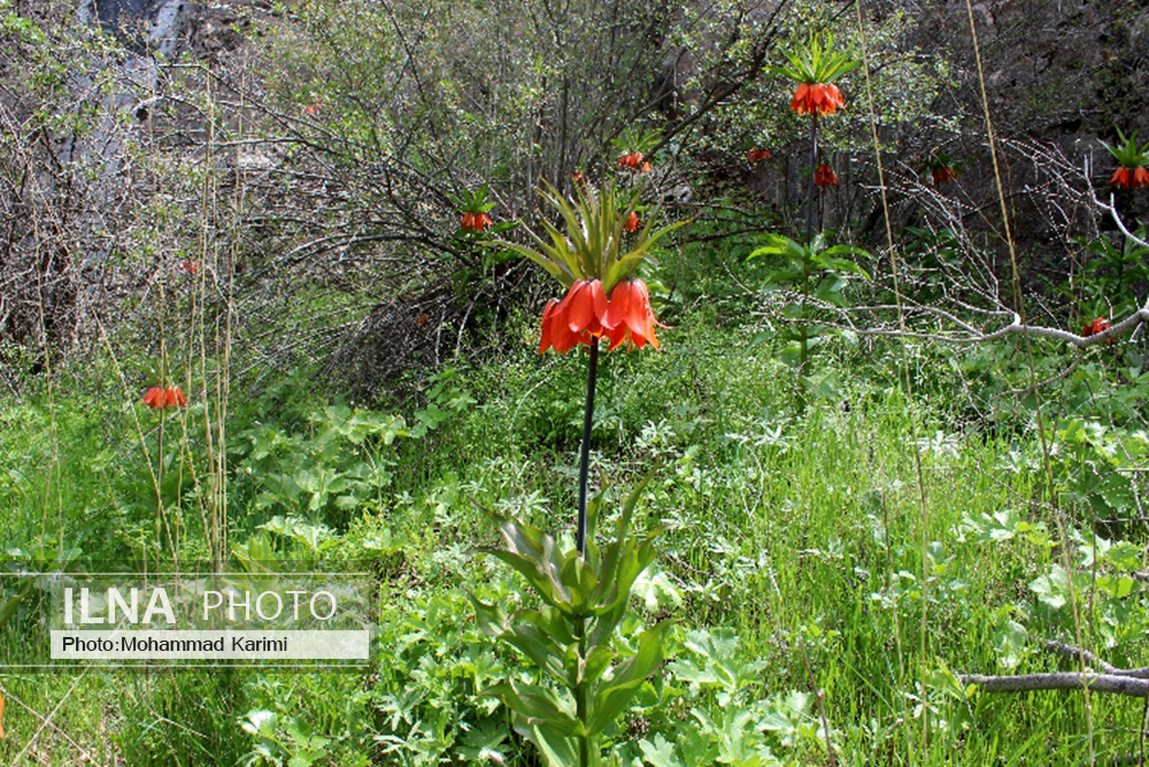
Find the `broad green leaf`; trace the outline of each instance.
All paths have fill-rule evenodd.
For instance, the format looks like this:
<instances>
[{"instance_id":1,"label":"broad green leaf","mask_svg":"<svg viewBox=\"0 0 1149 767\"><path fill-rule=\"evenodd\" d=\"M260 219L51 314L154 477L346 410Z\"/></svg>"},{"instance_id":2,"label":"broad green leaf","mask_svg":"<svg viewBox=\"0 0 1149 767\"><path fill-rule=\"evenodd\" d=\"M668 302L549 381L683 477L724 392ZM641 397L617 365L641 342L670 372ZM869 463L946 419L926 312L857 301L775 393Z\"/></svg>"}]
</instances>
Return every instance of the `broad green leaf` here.
<instances>
[{"instance_id":1,"label":"broad green leaf","mask_svg":"<svg viewBox=\"0 0 1149 767\"><path fill-rule=\"evenodd\" d=\"M545 602L562 610L566 604L566 596L563 592L561 585L557 583L550 573L543 570L535 560L527 556L497 549L483 549L483 551L503 561L522 574Z\"/></svg>"},{"instance_id":2,"label":"broad green leaf","mask_svg":"<svg viewBox=\"0 0 1149 767\"><path fill-rule=\"evenodd\" d=\"M607 645L600 645L592 649L586 658L583 679L585 684L593 684L599 680L604 672L610 667L615 657L614 651Z\"/></svg>"},{"instance_id":3,"label":"broad green leaf","mask_svg":"<svg viewBox=\"0 0 1149 767\"><path fill-rule=\"evenodd\" d=\"M529 740L538 748L548 767L570 767L578 763L578 751L577 742L574 738L554 732L549 732L537 727L516 728L523 736Z\"/></svg>"},{"instance_id":4,"label":"broad green leaf","mask_svg":"<svg viewBox=\"0 0 1149 767\"><path fill-rule=\"evenodd\" d=\"M661 663L663 657L662 646L663 637L671 623L664 621L640 635L635 655L620 664L611 679L605 680L594 686L593 704L587 728L590 733L597 733L608 727L624 709L646 677Z\"/></svg>"},{"instance_id":5,"label":"broad green leaf","mask_svg":"<svg viewBox=\"0 0 1149 767\"><path fill-rule=\"evenodd\" d=\"M1006 620L999 626L994 638L994 644L998 660L1005 670L1012 671L1021 662L1025 655L1027 633L1024 626L1012 620Z\"/></svg>"},{"instance_id":6,"label":"broad green leaf","mask_svg":"<svg viewBox=\"0 0 1149 767\"><path fill-rule=\"evenodd\" d=\"M584 732L584 727L566 708L560 705L553 691L539 686L515 682L503 682L484 690L482 694L499 698L517 715L521 717L527 726L541 726L565 735L578 736Z\"/></svg>"},{"instance_id":7,"label":"broad green leaf","mask_svg":"<svg viewBox=\"0 0 1149 767\"><path fill-rule=\"evenodd\" d=\"M472 593L468 591L466 593L476 611L477 621L481 630L493 637L497 638L503 634L506 629L507 617L505 613L499 605L486 604L481 601Z\"/></svg>"},{"instance_id":8,"label":"broad green leaf","mask_svg":"<svg viewBox=\"0 0 1149 767\"><path fill-rule=\"evenodd\" d=\"M509 630L502 634L501 638L521 651L546 673L562 684L566 681L562 660L564 651L554 640L533 626L516 622Z\"/></svg>"}]
</instances>

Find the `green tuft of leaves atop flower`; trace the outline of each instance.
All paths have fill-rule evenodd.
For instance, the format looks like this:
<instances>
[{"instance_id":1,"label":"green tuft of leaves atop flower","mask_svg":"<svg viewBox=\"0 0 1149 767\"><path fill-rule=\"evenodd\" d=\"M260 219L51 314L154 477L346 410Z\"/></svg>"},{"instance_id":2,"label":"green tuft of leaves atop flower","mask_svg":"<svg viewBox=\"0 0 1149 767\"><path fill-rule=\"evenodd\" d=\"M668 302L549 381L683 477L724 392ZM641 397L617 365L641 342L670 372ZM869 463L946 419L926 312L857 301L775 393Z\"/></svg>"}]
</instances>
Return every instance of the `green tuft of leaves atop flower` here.
<instances>
[{"instance_id":1,"label":"green tuft of leaves atop flower","mask_svg":"<svg viewBox=\"0 0 1149 767\"><path fill-rule=\"evenodd\" d=\"M1116 128L1121 144L1117 146L1104 145L1122 167L1133 169L1149 164L1149 141L1139 148L1137 141L1137 131L1127 138L1120 129Z\"/></svg>"},{"instance_id":2,"label":"green tuft of leaves atop flower","mask_svg":"<svg viewBox=\"0 0 1149 767\"><path fill-rule=\"evenodd\" d=\"M617 283L632 276L643 260L650 260L653 247L662 238L688 221L677 222L657 230L652 230L653 216L648 217L647 223L631 235L627 222L639 205L642 186L638 185L623 195L609 182L598 192L587 185L576 185L577 200L573 205L563 198L556 189L548 184L540 193L561 217L562 229L544 219L541 223L547 239L526 228L536 247L507 242L498 243L536 262L568 288L578 280L599 280L608 295Z\"/></svg>"},{"instance_id":3,"label":"green tuft of leaves atop flower","mask_svg":"<svg viewBox=\"0 0 1149 767\"><path fill-rule=\"evenodd\" d=\"M461 197L449 196L462 213L485 214L495 207L496 203L488 202L489 184L485 184L474 190L464 190Z\"/></svg>"},{"instance_id":4,"label":"green tuft of leaves atop flower","mask_svg":"<svg viewBox=\"0 0 1149 767\"><path fill-rule=\"evenodd\" d=\"M812 84L817 83L831 83L843 74L859 66L861 62L850 57L847 53L834 50L833 34L827 33L824 46L816 33L811 32L808 46L784 52L791 65L778 67L768 66L765 71L786 76L800 83Z\"/></svg>"}]
</instances>

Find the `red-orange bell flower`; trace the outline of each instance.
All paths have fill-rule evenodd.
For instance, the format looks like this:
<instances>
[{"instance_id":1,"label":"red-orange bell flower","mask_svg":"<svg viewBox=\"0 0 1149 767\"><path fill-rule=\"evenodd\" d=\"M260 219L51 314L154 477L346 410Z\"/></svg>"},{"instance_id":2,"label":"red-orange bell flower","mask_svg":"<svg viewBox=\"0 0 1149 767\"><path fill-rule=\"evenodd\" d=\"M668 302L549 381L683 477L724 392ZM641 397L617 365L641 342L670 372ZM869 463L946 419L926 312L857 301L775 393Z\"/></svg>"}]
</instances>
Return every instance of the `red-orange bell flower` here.
<instances>
[{"instance_id":1,"label":"red-orange bell flower","mask_svg":"<svg viewBox=\"0 0 1149 767\"><path fill-rule=\"evenodd\" d=\"M186 398L179 386L166 388L154 386L148 389L145 394L143 400L143 404L148 407L154 409L164 409L168 407L182 406L186 406Z\"/></svg>"},{"instance_id":2,"label":"red-orange bell flower","mask_svg":"<svg viewBox=\"0 0 1149 767\"><path fill-rule=\"evenodd\" d=\"M657 351L659 347L654 328L659 324L655 318L651 307L648 289L642 280L622 280L613 288L607 308L604 336L610 341L609 349L614 349L624 343L641 350L648 341Z\"/></svg>"},{"instance_id":3,"label":"red-orange bell flower","mask_svg":"<svg viewBox=\"0 0 1149 767\"><path fill-rule=\"evenodd\" d=\"M821 188L838 185L839 181L828 164L823 163L816 168L814 176L814 183Z\"/></svg>"},{"instance_id":4,"label":"red-orange bell flower","mask_svg":"<svg viewBox=\"0 0 1149 767\"><path fill-rule=\"evenodd\" d=\"M761 161L770 158L771 154L769 150L755 147L747 153L747 160L754 162Z\"/></svg>"},{"instance_id":5,"label":"red-orange bell flower","mask_svg":"<svg viewBox=\"0 0 1149 767\"><path fill-rule=\"evenodd\" d=\"M491 219L484 213L474 213L468 212L463 214L460 225L463 230L477 232L481 232L492 223Z\"/></svg>"},{"instance_id":6,"label":"red-orange bell flower","mask_svg":"<svg viewBox=\"0 0 1149 767\"><path fill-rule=\"evenodd\" d=\"M562 300L551 300L544 311L539 353L552 348L564 354L578 344L589 345L597 338L606 338L613 349L624 343L640 349L648 342L658 349L653 327L658 324L650 306L648 290L642 280L623 280L614 287L609 302L599 280L582 280L574 282Z\"/></svg>"},{"instance_id":7,"label":"red-orange bell flower","mask_svg":"<svg viewBox=\"0 0 1149 767\"><path fill-rule=\"evenodd\" d=\"M560 353L565 353L578 344L590 345L593 338L601 334L607 311L607 297L599 280L579 280L572 284L562 301L551 300L545 309L542 322L542 335L539 351L541 353L552 347Z\"/></svg>"},{"instance_id":8,"label":"red-orange bell flower","mask_svg":"<svg viewBox=\"0 0 1149 767\"><path fill-rule=\"evenodd\" d=\"M800 83L795 92L791 105L791 109L799 114L831 114L839 108L844 108L844 101L841 92L834 83Z\"/></svg>"},{"instance_id":9,"label":"red-orange bell flower","mask_svg":"<svg viewBox=\"0 0 1149 767\"><path fill-rule=\"evenodd\" d=\"M1101 333L1109 329L1112 326L1107 318L1098 317L1085 326L1081 334L1084 338ZM1116 343L1117 338L1109 338L1106 343Z\"/></svg>"},{"instance_id":10,"label":"red-orange bell flower","mask_svg":"<svg viewBox=\"0 0 1149 767\"><path fill-rule=\"evenodd\" d=\"M642 153L636 152L623 155L618 159L618 167L640 168L643 164L644 159ZM644 170L649 170L649 163L645 163Z\"/></svg>"},{"instance_id":11,"label":"red-orange bell flower","mask_svg":"<svg viewBox=\"0 0 1149 767\"><path fill-rule=\"evenodd\" d=\"M151 408L163 408L164 390L160 387L150 387L146 392L143 399L143 404Z\"/></svg>"},{"instance_id":12,"label":"red-orange bell flower","mask_svg":"<svg viewBox=\"0 0 1149 767\"><path fill-rule=\"evenodd\" d=\"M1138 166L1133 172L1132 184L1133 188L1138 188L1149 187L1149 170L1144 166Z\"/></svg>"},{"instance_id":13,"label":"red-orange bell flower","mask_svg":"<svg viewBox=\"0 0 1149 767\"><path fill-rule=\"evenodd\" d=\"M640 220L635 211L631 211L624 225L627 231L632 233L636 231L640 225Z\"/></svg>"},{"instance_id":14,"label":"red-orange bell flower","mask_svg":"<svg viewBox=\"0 0 1149 767\"><path fill-rule=\"evenodd\" d=\"M1132 184L1132 171L1124 167L1119 167L1114 173L1109 183L1118 187L1126 189L1131 188Z\"/></svg>"},{"instance_id":15,"label":"red-orange bell flower","mask_svg":"<svg viewBox=\"0 0 1149 767\"><path fill-rule=\"evenodd\" d=\"M950 166L941 165L933 168L932 173L933 182L935 186L941 186L957 180L957 172Z\"/></svg>"}]
</instances>

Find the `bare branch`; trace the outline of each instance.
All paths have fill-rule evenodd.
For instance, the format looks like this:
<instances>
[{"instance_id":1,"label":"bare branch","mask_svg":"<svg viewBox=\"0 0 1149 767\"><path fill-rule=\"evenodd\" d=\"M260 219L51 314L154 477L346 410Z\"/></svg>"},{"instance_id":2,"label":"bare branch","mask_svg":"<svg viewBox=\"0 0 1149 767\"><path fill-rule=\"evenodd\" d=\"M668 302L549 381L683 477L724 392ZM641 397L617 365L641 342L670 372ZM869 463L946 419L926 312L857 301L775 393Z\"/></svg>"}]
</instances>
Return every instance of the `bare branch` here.
<instances>
[{"instance_id":1,"label":"bare branch","mask_svg":"<svg viewBox=\"0 0 1149 767\"><path fill-rule=\"evenodd\" d=\"M1001 676L992 676L973 674L959 675L958 678L963 685L977 685L987 692L1020 692L1040 690L1072 690L1088 688L1091 692L1101 692L1134 697L1149 697L1149 680L1118 675L1074 672L1056 672L1052 673Z\"/></svg>"},{"instance_id":2,"label":"bare branch","mask_svg":"<svg viewBox=\"0 0 1149 767\"><path fill-rule=\"evenodd\" d=\"M1046 649L1056 654L1078 661L1082 660L1091 667L1100 669L1105 675L1149 679L1149 668L1121 669L1110 664L1088 650L1083 650L1073 645L1056 640L1036 640L1041 642Z\"/></svg>"}]
</instances>

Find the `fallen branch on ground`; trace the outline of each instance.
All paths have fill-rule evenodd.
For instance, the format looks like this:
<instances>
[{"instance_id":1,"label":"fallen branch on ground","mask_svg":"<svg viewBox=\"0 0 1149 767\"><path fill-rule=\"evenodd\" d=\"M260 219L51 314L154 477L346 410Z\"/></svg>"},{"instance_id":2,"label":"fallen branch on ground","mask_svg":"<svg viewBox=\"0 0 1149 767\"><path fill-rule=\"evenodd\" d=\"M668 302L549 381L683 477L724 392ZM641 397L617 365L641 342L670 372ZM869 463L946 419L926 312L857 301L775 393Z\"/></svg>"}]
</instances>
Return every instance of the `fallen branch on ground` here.
<instances>
[{"instance_id":1,"label":"fallen branch on ground","mask_svg":"<svg viewBox=\"0 0 1149 767\"><path fill-rule=\"evenodd\" d=\"M1040 690L1088 689L1093 692L1102 692L1135 697L1149 698L1149 667L1143 668L1121 669L1110 664L1091 652L1057 640L1036 640L1048 651L1089 665L1080 671L998 676L975 674L959 674L958 678L963 686L977 685L987 692L1018 692ZM1100 674L1089 667L1101 668Z\"/></svg>"},{"instance_id":2,"label":"fallen branch on ground","mask_svg":"<svg viewBox=\"0 0 1149 767\"><path fill-rule=\"evenodd\" d=\"M1142 698L1149 695L1149 680L1126 676L1085 672L1055 672L1038 674L998 676L971 674L959 675L958 678L963 685L977 685L987 692L1018 692L1040 690L1058 690L1087 688L1093 692L1103 692Z\"/></svg>"}]
</instances>

